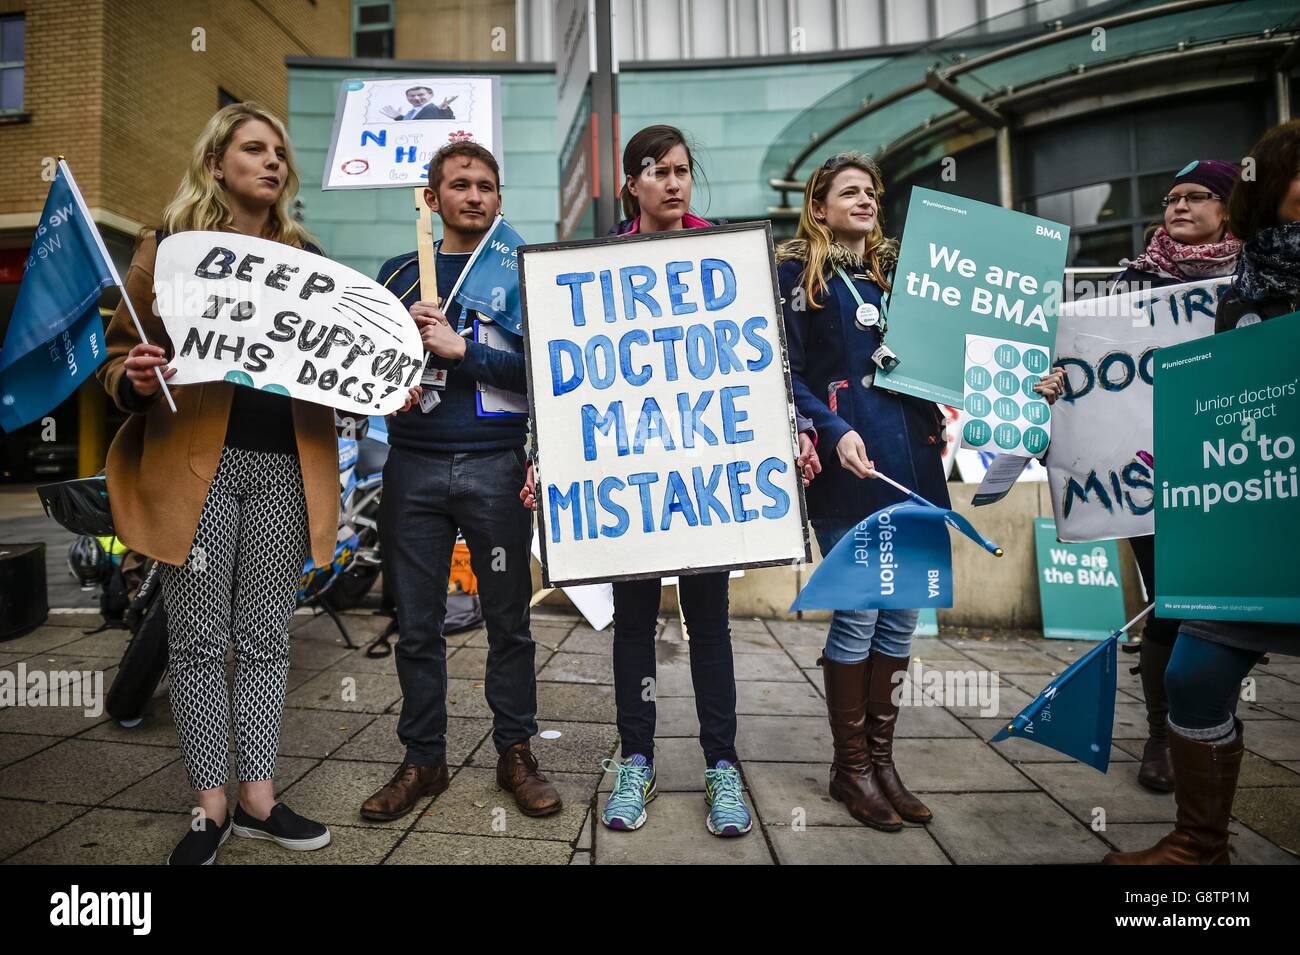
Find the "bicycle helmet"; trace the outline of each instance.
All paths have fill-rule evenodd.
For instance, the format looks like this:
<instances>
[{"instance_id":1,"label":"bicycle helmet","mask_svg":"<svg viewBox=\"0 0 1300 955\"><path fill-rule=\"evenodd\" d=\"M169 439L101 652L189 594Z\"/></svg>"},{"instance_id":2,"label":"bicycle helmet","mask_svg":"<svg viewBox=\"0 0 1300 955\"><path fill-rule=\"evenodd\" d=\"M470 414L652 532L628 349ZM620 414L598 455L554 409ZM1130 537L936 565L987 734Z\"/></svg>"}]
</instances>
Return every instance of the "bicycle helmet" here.
<instances>
[{"instance_id":1,"label":"bicycle helmet","mask_svg":"<svg viewBox=\"0 0 1300 955\"><path fill-rule=\"evenodd\" d=\"M104 580L111 569L111 561L98 541L93 537L82 535L68 548L68 564L70 572L83 588L89 588L97 585Z\"/></svg>"},{"instance_id":2,"label":"bicycle helmet","mask_svg":"<svg viewBox=\"0 0 1300 955\"><path fill-rule=\"evenodd\" d=\"M40 486L36 490L47 515L74 534L96 537L114 535L114 530L105 477L101 475L93 477L78 479Z\"/></svg>"}]
</instances>

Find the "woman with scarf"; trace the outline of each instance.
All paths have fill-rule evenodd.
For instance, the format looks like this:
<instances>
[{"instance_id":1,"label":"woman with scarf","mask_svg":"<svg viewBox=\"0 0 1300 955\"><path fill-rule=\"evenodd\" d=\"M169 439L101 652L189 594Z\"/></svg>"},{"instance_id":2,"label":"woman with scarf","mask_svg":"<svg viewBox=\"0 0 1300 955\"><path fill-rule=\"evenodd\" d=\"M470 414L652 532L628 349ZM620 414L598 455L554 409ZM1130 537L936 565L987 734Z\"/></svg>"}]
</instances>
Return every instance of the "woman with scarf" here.
<instances>
[{"instance_id":1,"label":"woman with scarf","mask_svg":"<svg viewBox=\"0 0 1300 955\"><path fill-rule=\"evenodd\" d=\"M1130 262L1115 282L1111 294L1231 276L1237 268L1242 242L1229 230L1227 200L1239 176L1235 165L1217 160L1193 160L1176 175L1171 188L1162 200L1165 224L1154 231L1144 252ZM1139 652L1139 665L1149 728L1138 773L1138 783L1156 792L1172 792L1174 784L1166 721L1169 707L1163 679L1178 632L1180 620L1152 615L1148 618ZM1156 592L1154 566L1154 536L1148 535L1128 539L1147 593L1153 597Z\"/></svg>"},{"instance_id":2,"label":"woman with scarf","mask_svg":"<svg viewBox=\"0 0 1300 955\"><path fill-rule=\"evenodd\" d=\"M1233 713L1241 682L1266 652L1300 655L1300 627L1290 624L1183 620L1164 678L1169 703L1168 730L1177 814L1175 829L1147 850L1106 855L1107 864L1224 864L1229 862L1229 820L1244 751L1243 724ZM1255 162L1255 177L1237 182L1228 201L1228 225L1243 243L1232 288L1221 298L1216 315L1216 334L1300 311L1300 120L1270 129L1249 153Z\"/></svg>"}]
</instances>

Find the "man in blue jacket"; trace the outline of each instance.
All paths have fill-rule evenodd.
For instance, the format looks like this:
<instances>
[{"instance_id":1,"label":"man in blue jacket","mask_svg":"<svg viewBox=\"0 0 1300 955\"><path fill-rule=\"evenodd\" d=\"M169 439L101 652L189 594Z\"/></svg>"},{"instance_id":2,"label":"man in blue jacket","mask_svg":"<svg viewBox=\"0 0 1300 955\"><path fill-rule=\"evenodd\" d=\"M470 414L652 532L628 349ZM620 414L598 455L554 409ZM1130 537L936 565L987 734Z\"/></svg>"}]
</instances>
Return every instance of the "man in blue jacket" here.
<instances>
[{"instance_id":1,"label":"man in blue jacket","mask_svg":"<svg viewBox=\"0 0 1300 955\"><path fill-rule=\"evenodd\" d=\"M385 578L394 586L400 634L395 654L403 698L397 733L407 752L392 779L360 806L363 818L387 821L406 815L423 798L443 792L449 784L446 757L446 643L442 633L452 552L458 529L468 544L481 598L489 643L484 690L493 714L498 786L512 793L521 811L530 816L551 815L562 808L559 793L540 771L529 742L537 730L534 646L529 624L531 516L517 498L525 474L526 372L521 340L509 334L495 335L496 348L479 339L477 318L455 302L421 302L418 254L411 252L387 261L378 279L409 307L430 357L422 381L425 393L420 405L391 419L381 516ZM447 297L501 208L498 164L490 152L476 143L460 142L443 147L430 161L425 201L443 222L443 238L435 252L438 294ZM501 412L502 402L486 403L479 386L517 397L517 412Z\"/></svg>"}]
</instances>

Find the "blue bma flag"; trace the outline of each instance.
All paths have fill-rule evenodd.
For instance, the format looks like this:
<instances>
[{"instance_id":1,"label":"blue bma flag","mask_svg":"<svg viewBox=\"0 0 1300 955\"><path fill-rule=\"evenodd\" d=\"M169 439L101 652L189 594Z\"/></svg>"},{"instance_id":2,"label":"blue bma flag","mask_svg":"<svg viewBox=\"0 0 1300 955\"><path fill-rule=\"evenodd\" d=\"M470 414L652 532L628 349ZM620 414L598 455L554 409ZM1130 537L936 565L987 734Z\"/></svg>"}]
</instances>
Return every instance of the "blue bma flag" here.
<instances>
[{"instance_id":1,"label":"blue bma flag","mask_svg":"<svg viewBox=\"0 0 1300 955\"><path fill-rule=\"evenodd\" d=\"M1002 549L981 535L960 513L937 506L879 472L875 475L905 494L909 501L885 507L856 524L825 556L791 606L790 610L820 609L843 610L890 609L920 609L953 606L951 548L947 527L958 531L994 555L1002 556Z\"/></svg>"},{"instance_id":2,"label":"blue bma flag","mask_svg":"<svg viewBox=\"0 0 1300 955\"><path fill-rule=\"evenodd\" d=\"M1115 632L1067 668L990 741L995 743L1014 737L1029 739L1068 755L1105 773L1109 766L1116 692L1117 643L1125 628Z\"/></svg>"},{"instance_id":3,"label":"blue bma flag","mask_svg":"<svg viewBox=\"0 0 1300 955\"><path fill-rule=\"evenodd\" d=\"M107 352L97 304L103 289L120 282L65 161L60 160L34 238L0 356L0 426L8 433L43 416L60 404L103 362Z\"/></svg>"},{"instance_id":4,"label":"blue bma flag","mask_svg":"<svg viewBox=\"0 0 1300 955\"><path fill-rule=\"evenodd\" d=\"M499 215L466 267L447 300L458 300L464 309L476 311L502 328L517 336L523 336L517 256L517 249L525 240Z\"/></svg>"}]
</instances>

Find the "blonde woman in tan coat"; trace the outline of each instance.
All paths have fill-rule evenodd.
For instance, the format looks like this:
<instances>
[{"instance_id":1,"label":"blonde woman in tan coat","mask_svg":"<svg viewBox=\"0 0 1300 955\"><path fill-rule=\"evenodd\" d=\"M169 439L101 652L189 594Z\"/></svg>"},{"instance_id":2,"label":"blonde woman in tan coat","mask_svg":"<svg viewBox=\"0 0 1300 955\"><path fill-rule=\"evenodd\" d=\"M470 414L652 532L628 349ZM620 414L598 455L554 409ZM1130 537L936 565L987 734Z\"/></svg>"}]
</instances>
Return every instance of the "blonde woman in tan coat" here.
<instances>
[{"instance_id":1,"label":"blonde woman in tan coat","mask_svg":"<svg viewBox=\"0 0 1300 955\"><path fill-rule=\"evenodd\" d=\"M195 230L238 232L320 252L289 212L299 182L287 134L280 120L254 103L227 105L212 116L200 136L176 195L163 214L162 229L139 242L124 285L150 341L142 344L124 305L118 308L107 330L108 358L96 374L118 406L130 414L108 451L107 479L115 526L126 545L163 562L163 598L168 616L170 697L179 739L200 810L167 861L171 864L210 864L230 833L271 840L288 849L311 850L329 844L328 827L301 817L275 798L273 780L289 662L288 628L302 565L309 554L318 565L332 560L338 523L337 444L331 408L222 381L174 387L175 413L160 399L160 379L171 378L172 345L154 307L153 270L158 241L167 234ZM228 748L233 729L240 796L232 813L227 806ZM228 691L224 661L233 643L235 662L233 697Z\"/></svg>"}]
</instances>

